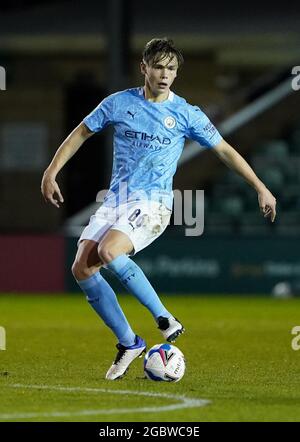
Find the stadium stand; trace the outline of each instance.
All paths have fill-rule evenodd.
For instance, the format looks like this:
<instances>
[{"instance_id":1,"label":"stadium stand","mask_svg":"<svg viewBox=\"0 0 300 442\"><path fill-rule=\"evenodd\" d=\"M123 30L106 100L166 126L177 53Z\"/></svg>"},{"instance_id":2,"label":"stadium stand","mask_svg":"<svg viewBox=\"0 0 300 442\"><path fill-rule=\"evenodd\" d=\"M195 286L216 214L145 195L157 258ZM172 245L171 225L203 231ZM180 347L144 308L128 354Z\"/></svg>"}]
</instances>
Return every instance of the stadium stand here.
<instances>
[{"instance_id":1,"label":"stadium stand","mask_svg":"<svg viewBox=\"0 0 300 442\"><path fill-rule=\"evenodd\" d=\"M253 154L249 156L248 161L261 179L272 191L276 195L279 214L274 225L262 217L258 210L256 193L238 176L229 170L217 183L212 185L209 191L209 198L214 202L206 207L206 233L214 234L221 233L237 233L249 235L268 235L274 233L285 235L297 235L300 231L300 129L294 126L287 139L270 139L256 145L253 150Z\"/></svg>"}]
</instances>

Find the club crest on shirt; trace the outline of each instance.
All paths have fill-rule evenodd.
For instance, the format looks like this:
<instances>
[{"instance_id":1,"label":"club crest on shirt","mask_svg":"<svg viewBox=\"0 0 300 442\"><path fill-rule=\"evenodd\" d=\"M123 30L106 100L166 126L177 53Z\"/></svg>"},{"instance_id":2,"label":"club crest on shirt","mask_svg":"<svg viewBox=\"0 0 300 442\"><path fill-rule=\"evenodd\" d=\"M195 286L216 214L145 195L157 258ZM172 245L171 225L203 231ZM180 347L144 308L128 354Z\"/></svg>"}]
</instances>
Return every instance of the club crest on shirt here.
<instances>
[{"instance_id":1,"label":"club crest on shirt","mask_svg":"<svg viewBox=\"0 0 300 442\"><path fill-rule=\"evenodd\" d=\"M174 128L176 124L176 119L171 116L169 116L164 119L164 123L165 127L168 127L166 128L170 129Z\"/></svg>"}]
</instances>

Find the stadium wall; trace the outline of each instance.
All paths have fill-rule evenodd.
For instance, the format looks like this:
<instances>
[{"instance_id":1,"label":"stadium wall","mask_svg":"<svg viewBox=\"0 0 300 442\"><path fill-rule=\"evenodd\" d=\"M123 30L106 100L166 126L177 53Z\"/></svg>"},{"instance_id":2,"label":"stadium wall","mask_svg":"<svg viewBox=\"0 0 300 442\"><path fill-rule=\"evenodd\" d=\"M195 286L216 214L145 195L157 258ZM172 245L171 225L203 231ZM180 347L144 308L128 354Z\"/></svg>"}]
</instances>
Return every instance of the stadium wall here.
<instances>
[{"instance_id":1,"label":"stadium wall","mask_svg":"<svg viewBox=\"0 0 300 442\"><path fill-rule=\"evenodd\" d=\"M65 288L65 241L63 237L56 235L6 235L0 237L0 292L63 292Z\"/></svg>"},{"instance_id":2,"label":"stadium wall","mask_svg":"<svg viewBox=\"0 0 300 442\"><path fill-rule=\"evenodd\" d=\"M281 282L295 283L300 281L300 260L298 251L300 247L300 237L275 237L271 236L249 237L216 237L210 236L193 238L189 237L179 237L166 234L161 238L133 258L149 277L153 285L159 292L168 294L185 293L198 293L270 294L274 286ZM77 238L67 238L57 235L0 235L0 292L80 292L71 273L71 267L76 251ZM118 293L125 292L124 287L104 268L104 275Z\"/></svg>"}]
</instances>

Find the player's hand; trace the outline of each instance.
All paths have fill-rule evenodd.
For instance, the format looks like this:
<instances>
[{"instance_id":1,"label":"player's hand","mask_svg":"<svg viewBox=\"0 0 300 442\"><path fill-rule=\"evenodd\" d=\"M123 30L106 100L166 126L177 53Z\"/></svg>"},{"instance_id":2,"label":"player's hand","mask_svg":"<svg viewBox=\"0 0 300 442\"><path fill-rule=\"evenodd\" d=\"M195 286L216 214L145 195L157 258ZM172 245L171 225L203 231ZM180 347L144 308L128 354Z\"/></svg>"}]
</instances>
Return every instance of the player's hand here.
<instances>
[{"instance_id":1,"label":"player's hand","mask_svg":"<svg viewBox=\"0 0 300 442\"><path fill-rule=\"evenodd\" d=\"M276 215L276 199L272 194L267 188L264 188L264 189L258 192L258 201L260 209L264 216L265 217L271 216L270 217L272 222L274 222Z\"/></svg>"},{"instance_id":2,"label":"player's hand","mask_svg":"<svg viewBox=\"0 0 300 442\"><path fill-rule=\"evenodd\" d=\"M51 203L58 208L60 207L60 203L64 203L64 200L59 187L57 183L53 177L45 172L41 183L41 191L44 198L46 202L50 202Z\"/></svg>"}]
</instances>

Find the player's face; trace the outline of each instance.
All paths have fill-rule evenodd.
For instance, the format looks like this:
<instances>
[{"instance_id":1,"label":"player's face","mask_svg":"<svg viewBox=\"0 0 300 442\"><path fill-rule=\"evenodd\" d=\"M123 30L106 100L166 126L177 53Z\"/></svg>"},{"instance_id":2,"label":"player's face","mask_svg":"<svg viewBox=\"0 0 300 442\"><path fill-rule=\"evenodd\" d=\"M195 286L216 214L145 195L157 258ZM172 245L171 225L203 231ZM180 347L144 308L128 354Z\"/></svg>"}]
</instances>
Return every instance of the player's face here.
<instances>
[{"instance_id":1,"label":"player's face","mask_svg":"<svg viewBox=\"0 0 300 442\"><path fill-rule=\"evenodd\" d=\"M146 88L150 91L153 96L168 96L170 88L177 75L178 65L177 58L168 56L162 58L162 59L148 64L144 62L141 63L141 70L145 77L145 84Z\"/></svg>"}]
</instances>

